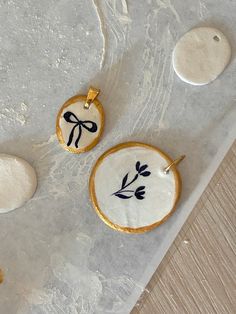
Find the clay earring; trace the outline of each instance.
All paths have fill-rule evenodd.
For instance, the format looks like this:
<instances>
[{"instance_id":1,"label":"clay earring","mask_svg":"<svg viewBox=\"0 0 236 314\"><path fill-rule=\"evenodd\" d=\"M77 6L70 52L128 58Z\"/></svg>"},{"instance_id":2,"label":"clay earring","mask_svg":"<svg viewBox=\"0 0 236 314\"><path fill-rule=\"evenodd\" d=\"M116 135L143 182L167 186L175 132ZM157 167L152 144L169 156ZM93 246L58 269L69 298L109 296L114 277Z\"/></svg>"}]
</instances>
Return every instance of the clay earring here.
<instances>
[{"instance_id":1,"label":"clay earring","mask_svg":"<svg viewBox=\"0 0 236 314\"><path fill-rule=\"evenodd\" d=\"M200 28L195 28L188 32L179 40L174 49L172 57L173 61L173 66L176 73L184 82L194 85L204 85L209 83L216 79L224 70L230 61L231 55L231 48L227 39L223 33L215 28L205 27L198 27Z\"/></svg>"},{"instance_id":2,"label":"clay earring","mask_svg":"<svg viewBox=\"0 0 236 314\"><path fill-rule=\"evenodd\" d=\"M21 158L12 155L4 154L0 154L0 214L9 212L22 206L33 197L37 187L37 175L34 169L28 162Z\"/></svg>"},{"instance_id":3,"label":"clay earring","mask_svg":"<svg viewBox=\"0 0 236 314\"><path fill-rule=\"evenodd\" d=\"M56 133L59 141L63 148L68 151L72 153L80 153L88 151L94 147L98 142L102 134L104 127L104 111L102 105L97 98L100 92L101 91L97 89L90 86L87 96L83 95L77 95L67 100L61 108L58 114L56 124Z\"/></svg>"},{"instance_id":4,"label":"clay earring","mask_svg":"<svg viewBox=\"0 0 236 314\"><path fill-rule=\"evenodd\" d=\"M97 161L92 171L90 179L90 194L93 205L98 215L107 225L116 230L129 233L140 233L149 231L163 223L174 212L181 193L181 177L177 169L177 164L183 160L185 156L182 156L177 159L173 160L165 153L153 146L147 144L135 142L129 142L120 144L106 151Z\"/></svg>"}]
</instances>

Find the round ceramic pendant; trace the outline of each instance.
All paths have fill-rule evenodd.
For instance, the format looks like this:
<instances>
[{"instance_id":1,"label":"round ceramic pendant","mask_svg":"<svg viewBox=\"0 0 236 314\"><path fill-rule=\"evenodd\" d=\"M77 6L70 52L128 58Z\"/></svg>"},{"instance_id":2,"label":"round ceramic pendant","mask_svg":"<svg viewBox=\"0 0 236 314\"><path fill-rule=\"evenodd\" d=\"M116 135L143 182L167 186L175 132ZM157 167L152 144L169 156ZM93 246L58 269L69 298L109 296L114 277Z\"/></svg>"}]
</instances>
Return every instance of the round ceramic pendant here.
<instances>
[{"instance_id":1,"label":"round ceramic pendant","mask_svg":"<svg viewBox=\"0 0 236 314\"><path fill-rule=\"evenodd\" d=\"M177 43L173 52L173 66L176 73L182 80L193 85L205 85L216 79L223 71L229 62L231 55L231 47L225 35L217 29L208 27L201 27L193 29L184 35Z\"/></svg>"},{"instance_id":2,"label":"round ceramic pendant","mask_svg":"<svg viewBox=\"0 0 236 314\"><path fill-rule=\"evenodd\" d=\"M101 219L108 225L116 230L131 233L139 233L148 231L164 222L174 210L179 199L181 191L181 179L178 171L176 165L184 156L174 161L164 153L157 148L146 144L134 142L128 142L116 146L110 149L99 158L94 167L90 179L90 194L94 208Z\"/></svg>"},{"instance_id":3,"label":"round ceramic pendant","mask_svg":"<svg viewBox=\"0 0 236 314\"><path fill-rule=\"evenodd\" d=\"M98 142L102 134L104 126L104 113L102 105L98 100L97 97L100 91L94 88L90 88L87 96L80 95L72 97L63 105L59 112L57 117L56 132L60 143L64 149L73 153L80 153L85 152L93 148Z\"/></svg>"},{"instance_id":4,"label":"round ceramic pendant","mask_svg":"<svg viewBox=\"0 0 236 314\"><path fill-rule=\"evenodd\" d=\"M18 157L10 155L4 154L0 154L0 213L5 213L13 210L20 207L32 197L35 192L37 185L37 179L35 171L29 163L22 159Z\"/></svg>"}]
</instances>

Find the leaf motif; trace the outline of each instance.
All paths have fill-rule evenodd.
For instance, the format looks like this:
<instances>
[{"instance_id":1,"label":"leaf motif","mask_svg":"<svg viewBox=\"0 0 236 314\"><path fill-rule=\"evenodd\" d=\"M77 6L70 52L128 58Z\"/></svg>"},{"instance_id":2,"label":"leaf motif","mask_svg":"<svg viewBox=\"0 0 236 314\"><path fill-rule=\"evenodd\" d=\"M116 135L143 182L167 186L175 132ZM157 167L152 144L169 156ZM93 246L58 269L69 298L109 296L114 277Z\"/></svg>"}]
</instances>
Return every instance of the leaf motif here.
<instances>
[{"instance_id":1,"label":"leaf motif","mask_svg":"<svg viewBox=\"0 0 236 314\"><path fill-rule=\"evenodd\" d=\"M146 186L140 186L136 189L136 193L138 193L146 188L144 187Z\"/></svg>"},{"instance_id":2,"label":"leaf motif","mask_svg":"<svg viewBox=\"0 0 236 314\"><path fill-rule=\"evenodd\" d=\"M136 169L139 173L140 164L140 162L139 160L136 164Z\"/></svg>"},{"instance_id":3,"label":"leaf motif","mask_svg":"<svg viewBox=\"0 0 236 314\"><path fill-rule=\"evenodd\" d=\"M122 182L121 188L124 188L128 178L128 174L130 173L127 173L123 179Z\"/></svg>"},{"instance_id":4,"label":"leaf motif","mask_svg":"<svg viewBox=\"0 0 236 314\"><path fill-rule=\"evenodd\" d=\"M141 196L140 194L136 194L138 195L135 195L138 200L140 200L144 199L144 196Z\"/></svg>"},{"instance_id":5,"label":"leaf motif","mask_svg":"<svg viewBox=\"0 0 236 314\"><path fill-rule=\"evenodd\" d=\"M145 193L145 191L140 191L142 192L138 192L138 195L144 195Z\"/></svg>"},{"instance_id":6,"label":"leaf motif","mask_svg":"<svg viewBox=\"0 0 236 314\"><path fill-rule=\"evenodd\" d=\"M144 199L145 191L145 186L140 186L134 191L135 190L126 189L138 179L139 175L141 175L145 177L149 176L151 173L152 172L145 170L149 167L148 166L147 164L143 164L141 167L141 162L139 161L137 161L135 165L136 170L137 172L134 177L130 182L128 182L129 174L129 172L124 176L121 184L121 188L116 192L112 194L122 199L128 199L133 197L134 195L137 199L141 200ZM127 196L126 193L129 193Z\"/></svg>"},{"instance_id":7,"label":"leaf motif","mask_svg":"<svg viewBox=\"0 0 236 314\"><path fill-rule=\"evenodd\" d=\"M146 163L145 165L141 166L139 170L139 172L141 172L145 170L148 166Z\"/></svg>"},{"instance_id":8,"label":"leaf motif","mask_svg":"<svg viewBox=\"0 0 236 314\"><path fill-rule=\"evenodd\" d=\"M146 171L140 174L141 175L145 177L149 176L151 173L152 172Z\"/></svg>"},{"instance_id":9,"label":"leaf motif","mask_svg":"<svg viewBox=\"0 0 236 314\"><path fill-rule=\"evenodd\" d=\"M139 175L137 174L136 174L132 182L136 181Z\"/></svg>"},{"instance_id":10,"label":"leaf motif","mask_svg":"<svg viewBox=\"0 0 236 314\"><path fill-rule=\"evenodd\" d=\"M114 195L122 199L128 199L132 197L132 194L131 196L127 196L119 193Z\"/></svg>"}]
</instances>

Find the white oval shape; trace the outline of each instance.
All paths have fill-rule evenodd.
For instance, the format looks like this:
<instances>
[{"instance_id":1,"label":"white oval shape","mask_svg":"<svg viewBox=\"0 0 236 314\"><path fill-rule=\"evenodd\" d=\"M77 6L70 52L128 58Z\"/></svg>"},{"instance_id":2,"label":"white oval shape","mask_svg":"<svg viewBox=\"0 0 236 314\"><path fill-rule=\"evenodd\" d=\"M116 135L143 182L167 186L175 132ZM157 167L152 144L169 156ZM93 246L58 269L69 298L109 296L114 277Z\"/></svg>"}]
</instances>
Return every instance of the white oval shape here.
<instances>
[{"instance_id":1,"label":"white oval shape","mask_svg":"<svg viewBox=\"0 0 236 314\"><path fill-rule=\"evenodd\" d=\"M132 233L139 233L148 231L165 221L169 215L173 212L180 195L181 189L181 180L178 171L174 166L168 174L164 174L164 168L169 165L172 161L169 157L158 149L150 145L134 142L130 142L117 145L106 152L99 158L92 172L90 180L90 193L93 204L100 218L107 224L114 229L121 231Z\"/></svg>"},{"instance_id":2,"label":"white oval shape","mask_svg":"<svg viewBox=\"0 0 236 314\"><path fill-rule=\"evenodd\" d=\"M231 47L225 35L217 29L208 27L202 27L193 29L187 33L179 40L174 49L173 54L173 66L176 73L183 81L195 85L204 85L213 81L223 72L230 60L231 54Z\"/></svg>"},{"instance_id":3,"label":"white oval shape","mask_svg":"<svg viewBox=\"0 0 236 314\"><path fill-rule=\"evenodd\" d=\"M0 154L0 213L5 213L13 210L20 207L32 197L35 192L37 185L37 177L35 171L29 163L22 159L18 157L10 155L4 154Z\"/></svg>"}]
</instances>

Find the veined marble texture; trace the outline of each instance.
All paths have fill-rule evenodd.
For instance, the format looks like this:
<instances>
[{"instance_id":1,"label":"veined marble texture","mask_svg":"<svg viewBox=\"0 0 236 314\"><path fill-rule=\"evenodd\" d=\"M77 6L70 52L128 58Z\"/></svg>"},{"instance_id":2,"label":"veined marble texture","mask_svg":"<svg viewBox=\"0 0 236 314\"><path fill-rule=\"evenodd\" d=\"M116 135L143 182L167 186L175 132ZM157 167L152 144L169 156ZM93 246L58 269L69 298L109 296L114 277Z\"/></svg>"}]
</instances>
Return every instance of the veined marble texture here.
<instances>
[{"instance_id":1,"label":"veined marble texture","mask_svg":"<svg viewBox=\"0 0 236 314\"><path fill-rule=\"evenodd\" d=\"M39 184L35 196L25 206L10 213L0 215L0 267L4 273L4 282L0 286L0 313L15 314L80 313L84 314L129 313L153 273L192 209L195 203L235 137L235 123L236 119L235 58L236 36L235 32L236 2L228 0L155 0L140 1L130 0L0 0L0 153L14 154L27 160L36 168ZM97 216L89 199L88 184L90 172L96 160L104 151L118 143L131 140L145 142L157 146L174 158L186 153L187 157L179 167L183 180L183 195L177 211L166 223L149 233L138 235L129 235L116 232L106 226ZM174 72L171 61L173 48L180 37L192 28L200 26L216 27L226 35L232 46L231 62L222 75L210 84L202 87L192 86L181 81ZM90 84L101 89L100 100L105 108L106 122L103 139L94 149L85 154L75 155L65 152L58 143L55 134L55 123L58 110L67 99L76 94L85 94Z\"/></svg>"}]
</instances>

